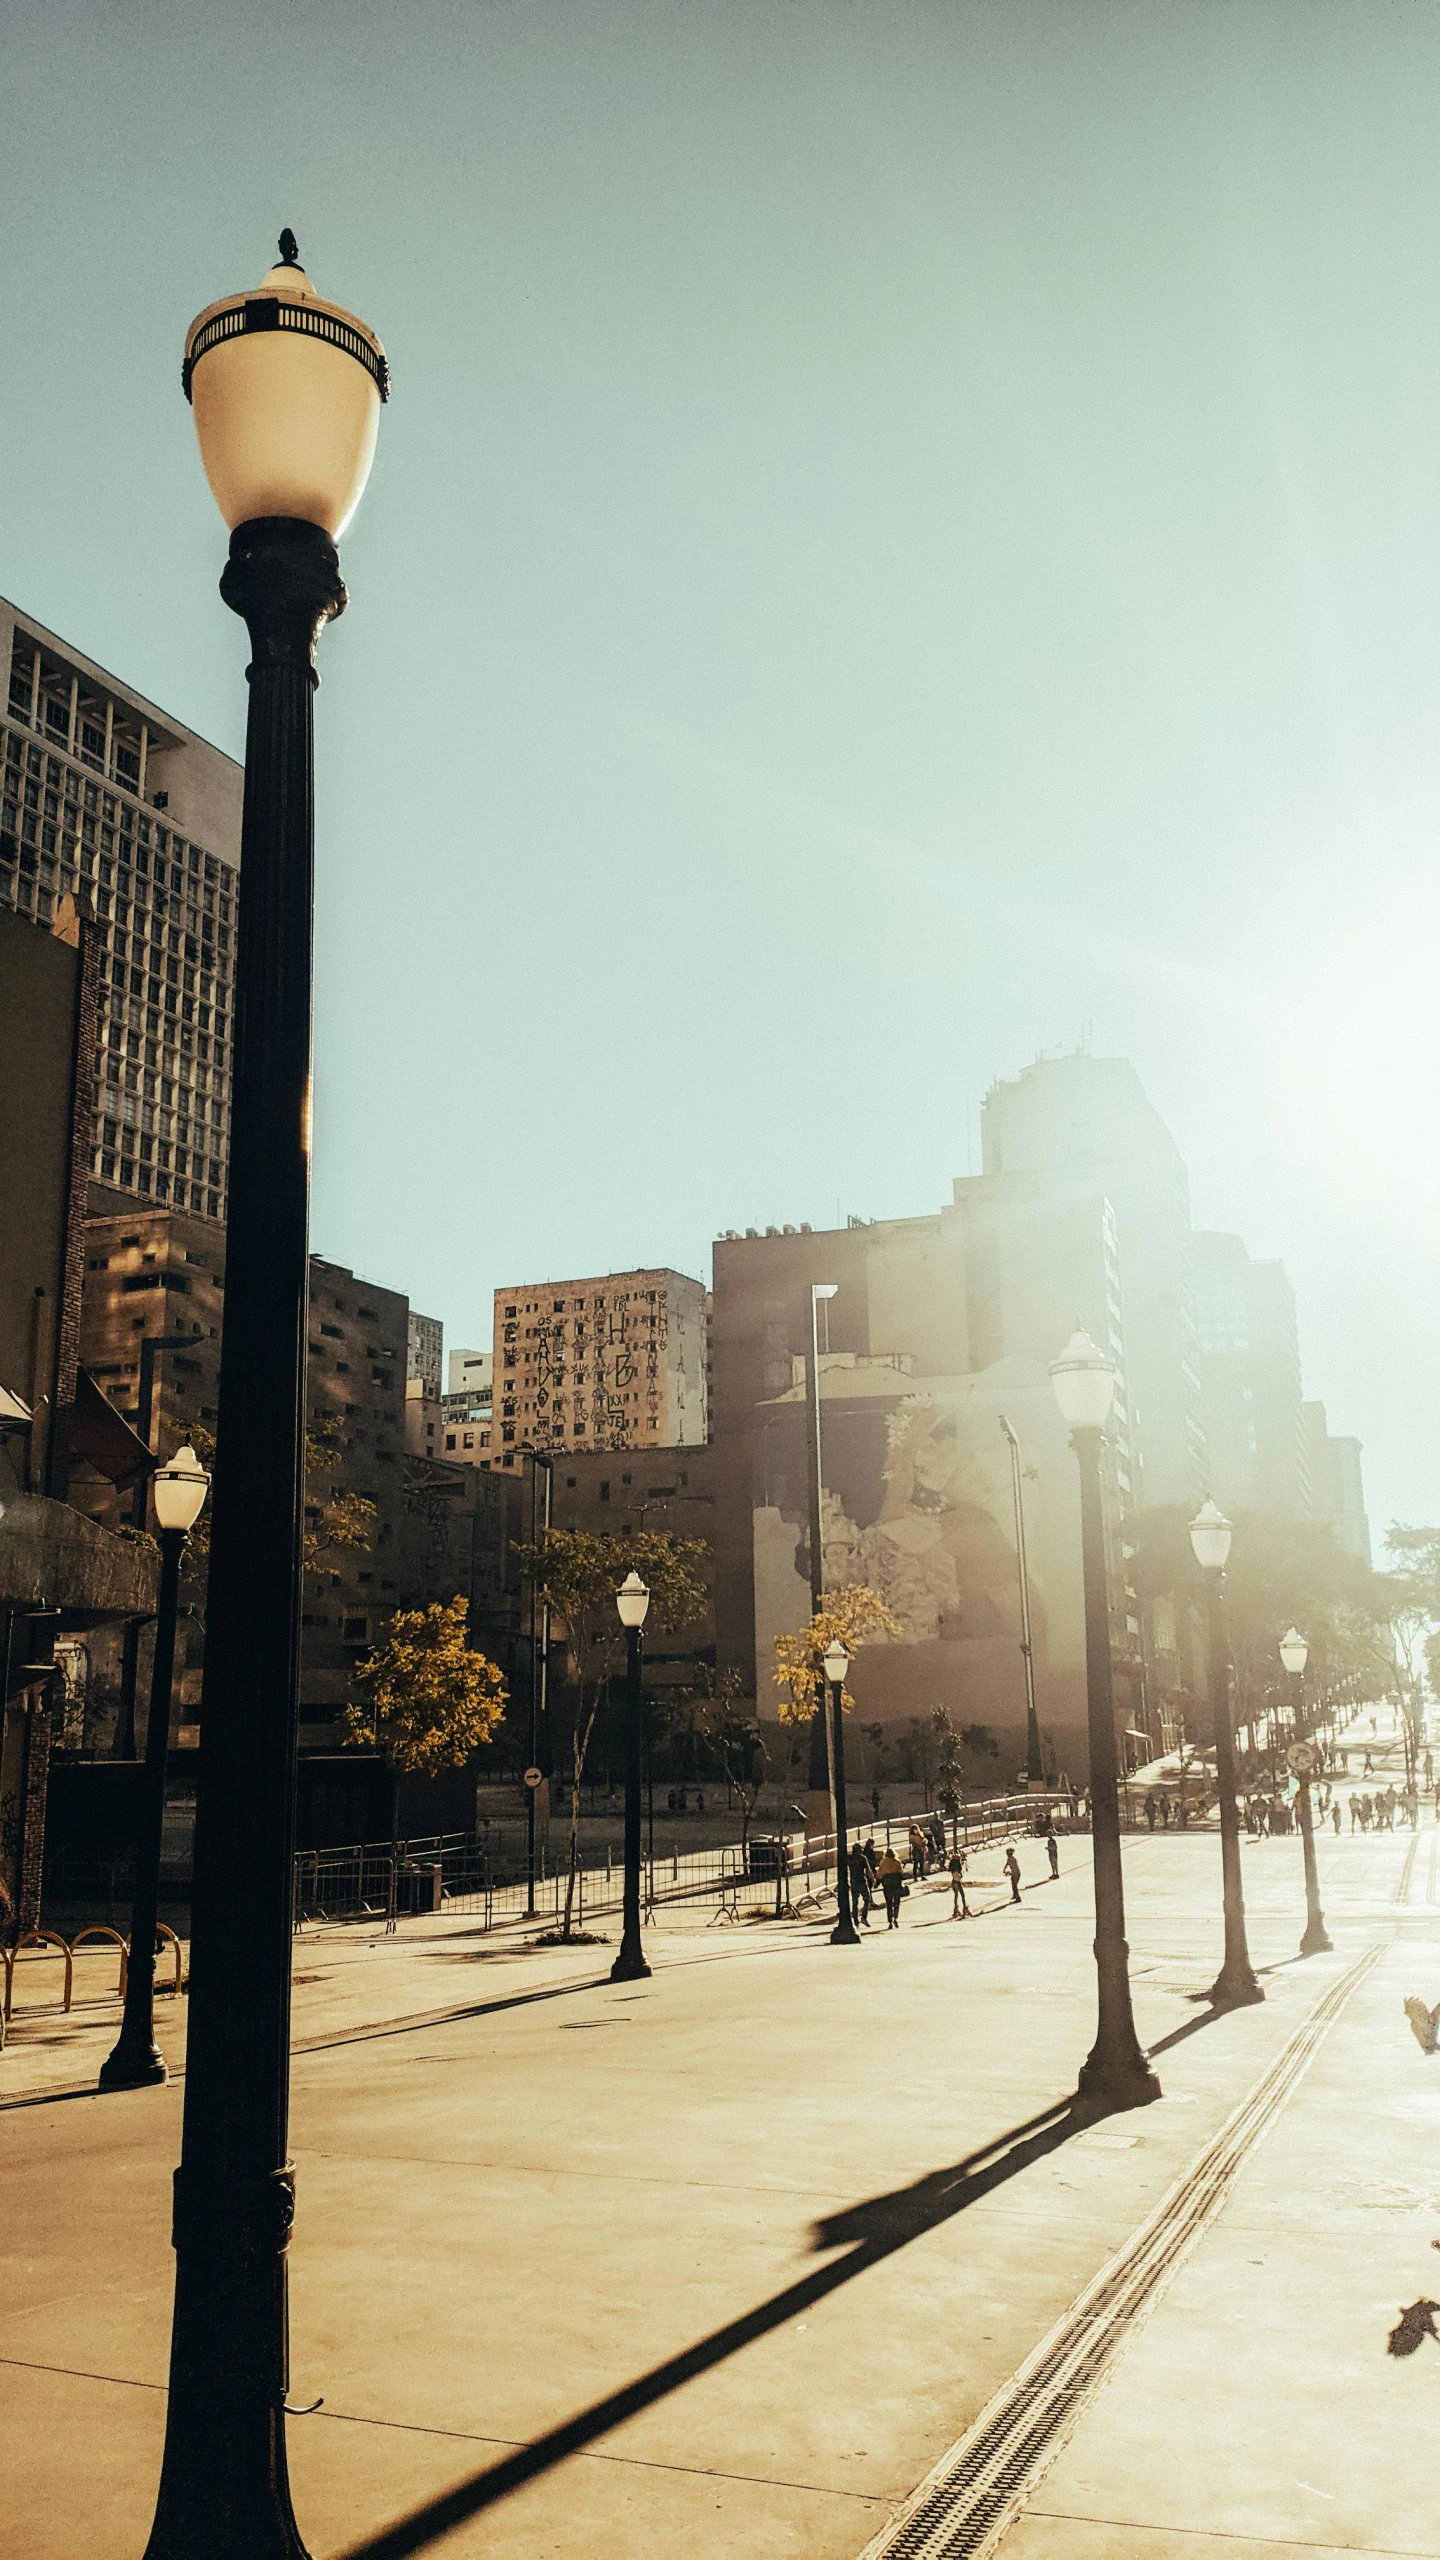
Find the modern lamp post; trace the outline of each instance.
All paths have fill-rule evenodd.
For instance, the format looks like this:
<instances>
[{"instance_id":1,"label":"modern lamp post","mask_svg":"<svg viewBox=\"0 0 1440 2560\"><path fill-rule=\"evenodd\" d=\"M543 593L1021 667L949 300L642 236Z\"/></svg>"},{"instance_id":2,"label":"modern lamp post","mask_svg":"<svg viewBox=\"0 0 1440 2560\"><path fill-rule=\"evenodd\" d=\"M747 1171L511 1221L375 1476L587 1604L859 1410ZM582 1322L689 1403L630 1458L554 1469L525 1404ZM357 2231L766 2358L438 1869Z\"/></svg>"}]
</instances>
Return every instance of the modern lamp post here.
<instances>
[{"instance_id":1,"label":"modern lamp post","mask_svg":"<svg viewBox=\"0 0 1440 2560\"><path fill-rule=\"evenodd\" d=\"M999 1415L999 1423L1010 1452L1021 1618L1021 1648L1025 1669L1027 1722L1027 1781L1037 1787L1044 1784L1044 1764L1036 1701L1021 1460L1018 1438L1006 1414Z\"/></svg>"},{"instance_id":2,"label":"modern lamp post","mask_svg":"<svg viewBox=\"0 0 1440 2560\"><path fill-rule=\"evenodd\" d=\"M1049 1372L1077 1460L1080 1484L1095 1913L1098 2014L1096 2041L1080 2072L1075 2104L1080 2115L1095 2116L1148 2104L1162 2095L1161 2087L1138 2042L1133 2021L1125 1932L1117 1763L1100 1456L1103 1431L1113 1400L1115 1374L1112 1364L1085 1330L1079 1328Z\"/></svg>"},{"instance_id":3,"label":"modern lamp post","mask_svg":"<svg viewBox=\"0 0 1440 2560\"><path fill-rule=\"evenodd\" d=\"M641 1913L641 1781L643 1628L651 1592L633 1568L615 1596L617 1610L627 1638L627 1676L625 1738L625 1779L623 1917L621 1945L611 1969L612 1982L648 1978L651 1972L643 1951Z\"/></svg>"},{"instance_id":4,"label":"modern lamp post","mask_svg":"<svg viewBox=\"0 0 1440 2560\"><path fill-rule=\"evenodd\" d=\"M859 1945L860 1939L854 1924L848 1865L848 1834L843 1735L843 1690L850 1663L850 1654L838 1638L832 1641L823 1659L825 1679L829 1686L831 1719L831 1762L834 1799L837 1890L837 1921L829 1939L832 1945Z\"/></svg>"},{"instance_id":5,"label":"modern lamp post","mask_svg":"<svg viewBox=\"0 0 1440 2560\"><path fill-rule=\"evenodd\" d=\"M1278 1645L1283 1667L1293 1683L1293 1724L1296 1737L1287 1754L1288 1765L1297 1780L1299 1817L1302 1838L1307 1914L1307 1919L1299 1950L1303 1957L1332 1949L1320 1903L1310 1787L1317 1756L1313 1745L1301 1735L1304 1712L1303 1678L1308 1655L1307 1640L1293 1625Z\"/></svg>"},{"instance_id":6,"label":"modern lamp post","mask_svg":"<svg viewBox=\"0 0 1440 2560\"><path fill-rule=\"evenodd\" d=\"M1208 1661L1214 1731L1221 1839L1225 1959L1209 1995L1217 2010L1258 2003L1265 1998L1248 1956L1235 1777L1231 1696L1231 1669L1224 1603L1224 1575L1232 1538L1232 1525L1209 1498L1189 1526L1192 1549L1203 1574L1207 1598Z\"/></svg>"},{"instance_id":7,"label":"modern lamp post","mask_svg":"<svg viewBox=\"0 0 1440 2560\"><path fill-rule=\"evenodd\" d=\"M188 1442L153 1479L156 1518L160 1534L161 1568L146 1745L144 1791L137 1849L124 2008L120 2035L99 2073L99 2086L106 2091L165 2082L168 2068L155 2042L153 2008L156 1935L180 1568L189 1532L203 1507L210 1480Z\"/></svg>"},{"instance_id":8,"label":"modern lamp post","mask_svg":"<svg viewBox=\"0 0 1440 2560\"><path fill-rule=\"evenodd\" d=\"M291 2504L283 2427L287 2380L286 2256L294 2214L294 2171L288 2155L288 2066L307 1316L312 952L314 644L347 601L335 547L367 480L389 374L379 340L349 312L318 298L285 232L279 262L255 289L207 307L189 329L183 373L207 478L232 535L221 596L248 623L251 645L235 1007L226 1298L217 1434L223 1459L214 1494L193 1885L189 2027L182 2146L173 2210L176 2282L165 2453L147 2560L297 2560L303 2549Z\"/></svg>"},{"instance_id":9,"label":"modern lamp post","mask_svg":"<svg viewBox=\"0 0 1440 2560\"><path fill-rule=\"evenodd\" d=\"M823 1458L819 1369L819 1304L838 1295L838 1284L810 1284L810 1331L807 1383L809 1462L808 1472L811 1615L818 1618L824 1603L823 1539ZM817 1682L816 1710L812 1723L807 1795L821 1791L818 1746L823 1735L825 1755L825 1782L830 1796L832 1829L835 1821L833 1737L824 1678Z\"/></svg>"}]
</instances>

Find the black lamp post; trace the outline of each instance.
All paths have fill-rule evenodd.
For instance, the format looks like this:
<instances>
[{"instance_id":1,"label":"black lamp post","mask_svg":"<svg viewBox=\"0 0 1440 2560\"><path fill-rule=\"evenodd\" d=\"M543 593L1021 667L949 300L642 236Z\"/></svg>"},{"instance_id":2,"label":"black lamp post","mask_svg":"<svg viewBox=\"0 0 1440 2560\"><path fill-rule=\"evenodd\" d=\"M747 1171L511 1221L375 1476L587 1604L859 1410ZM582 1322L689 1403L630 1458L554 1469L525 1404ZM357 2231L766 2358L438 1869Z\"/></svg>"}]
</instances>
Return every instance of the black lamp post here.
<instances>
[{"instance_id":1,"label":"black lamp post","mask_svg":"<svg viewBox=\"0 0 1440 2560\"><path fill-rule=\"evenodd\" d=\"M210 1480L188 1442L153 1480L156 1516L160 1534L161 1570L145 1760L143 1806L138 1838L124 2010L119 2038L99 2073L99 2087L108 2090L158 2084L167 2079L167 2067L155 2042L153 2010L156 1935L180 1568L189 1532L203 1505Z\"/></svg>"},{"instance_id":2,"label":"black lamp post","mask_svg":"<svg viewBox=\"0 0 1440 2560\"><path fill-rule=\"evenodd\" d=\"M823 1454L819 1370L819 1304L838 1295L838 1284L811 1283L810 1288L810 1319L808 1357L806 1366L811 1617L820 1616L824 1595L823 1548ZM816 1707L811 1721L807 1796L826 1790L830 1797L832 1829L835 1815L833 1745L826 1684L823 1675L817 1677ZM826 1328L827 1350L829 1317L827 1303ZM808 1835L811 1817L807 1809L806 1828Z\"/></svg>"},{"instance_id":3,"label":"black lamp post","mask_svg":"<svg viewBox=\"0 0 1440 2560\"><path fill-rule=\"evenodd\" d=\"M833 1640L824 1657L824 1675L829 1688L831 1721L831 1762L834 1799L837 1890L837 1920L829 1942L838 1945L857 1945L861 1943L854 1923L848 1863L848 1826L844 1761L843 1708L844 1681L850 1665L850 1654L838 1639Z\"/></svg>"},{"instance_id":4,"label":"black lamp post","mask_svg":"<svg viewBox=\"0 0 1440 2560\"><path fill-rule=\"evenodd\" d=\"M1303 1677L1308 1654L1307 1640L1292 1626L1278 1646L1282 1663L1293 1684L1293 1724L1296 1738L1287 1754L1288 1764L1297 1781L1299 1818L1302 1837L1307 1919L1299 1950L1302 1957L1332 1950L1320 1903L1310 1783L1317 1757L1313 1744L1301 1736L1304 1717Z\"/></svg>"},{"instance_id":5,"label":"black lamp post","mask_svg":"<svg viewBox=\"0 0 1440 2560\"><path fill-rule=\"evenodd\" d=\"M1027 1728L1026 1781L1037 1787L1044 1786L1044 1765L1036 1698L1028 1573L1028 1561L1019 1440L1007 1416L1001 1413L998 1421L1010 1451L1021 1620L1021 1648L1025 1671Z\"/></svg>"},{"instance_id":6,"label":"black lamp post","mask_svg":"<svg viewBox=\"0 0 1440 2560\"><path fill-rule=\"evenodd\" d=\"M191 1991L181 2164L174 2185L176 2285L165 2453L147 2560L296 2560L302 2551L285 2465L286 2257L294 2214L294 2172L288 2156L288 2068L307 1324L312 952L314 641L347 602L335 546L364 489L389 376L378 340L350 312L319 300L284 233L280 261L254 290L209 307L190 327L184 371L207 478L232 534L221 596L248 624L251 642L235 1017L225 1316L217 1431L220 1452L211 1546L192 1905Z\"/></svg>"},{"instance_id":7,"label":"black lamp post","mask_svg":"<svg viewBox=\"0 0 1440 2560\"><path fill-rule=\"evenodd\" d=\"M1138 2042L1133 2021L1125 1932L1117 1763L1100 1456L1103 1429L1113 1401L1114 1367L1086 1332L1079 1328L1050 1373L1077 1460L1080 1482L1092 1835L1095 1898L1098 2016L1096 2040L1078 2078L1075 2112L1092 2117L1148 2104L1162 2095L1160 2084Z\"/></svg>"},{"instance_id":8,"label":"black lamp post","mask_svg":"<svg viewBox=\"0 0 1440 2560\"><path fill-rule=\"evenodd\" d=\"M633 1568L616 1596L617 1609L627 1640L623 1920L621 1945L611 1970L612 1982L648 1978L651 1971L643 1953L641 1911L641 1807L642 1667L643 1627L651 1593Z\"/></svg>"},{"instance_id":9,"label":"black lamp post","mask_svg":"<svg viewBox=\"0 0 1440 2560\"><path fill-rule=\"evenodd\" d=\"M1238 1816L1235 1788L1233 1731L1230 1693L1231 1669L1224 1605L1224 1574L1232 1538L1232 1525L1209 1499L1189 1526L1192 1549L1203 1571L1207 1595L1207 1649L1215 1743L1221 1839L1224 1928L1224 1961L1209 1996L1216 2009L1259 2003L1265 1997L1249 1959L1245 1921Z\"/></svg>"}]
</instances>

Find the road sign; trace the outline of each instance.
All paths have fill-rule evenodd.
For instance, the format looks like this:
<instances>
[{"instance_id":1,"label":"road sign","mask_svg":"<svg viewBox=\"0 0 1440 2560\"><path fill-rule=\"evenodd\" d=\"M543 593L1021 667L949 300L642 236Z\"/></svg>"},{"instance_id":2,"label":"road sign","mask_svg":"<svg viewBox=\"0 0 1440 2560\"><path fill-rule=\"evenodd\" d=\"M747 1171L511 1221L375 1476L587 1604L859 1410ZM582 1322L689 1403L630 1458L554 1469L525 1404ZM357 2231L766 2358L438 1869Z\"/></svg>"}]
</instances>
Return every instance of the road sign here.
<instances>
[{"instance_id":1,"label":"road sign","mask_svg":"<svg viewBox=\"0 0 1440 2560\"><path fill-rule=\"evenodd\" d=\"M1287 1750L1287 1765L1297 1777L1309 1777L1317 1767L1315 1749L1307 1743L1297 1743Z\"/></svg>"},{"instance_id":2,"label":"road sign","mask_svg":"<svg viewBox=\"0 0 1440 2560\"><path fill-rule=\"evenodd\" d=\"M532 1766L524 1772L524 1783L527 1788L534 1789L539 1787L543 1781L543 1772L537 1767Z\"/></svg>"}]
</instances>

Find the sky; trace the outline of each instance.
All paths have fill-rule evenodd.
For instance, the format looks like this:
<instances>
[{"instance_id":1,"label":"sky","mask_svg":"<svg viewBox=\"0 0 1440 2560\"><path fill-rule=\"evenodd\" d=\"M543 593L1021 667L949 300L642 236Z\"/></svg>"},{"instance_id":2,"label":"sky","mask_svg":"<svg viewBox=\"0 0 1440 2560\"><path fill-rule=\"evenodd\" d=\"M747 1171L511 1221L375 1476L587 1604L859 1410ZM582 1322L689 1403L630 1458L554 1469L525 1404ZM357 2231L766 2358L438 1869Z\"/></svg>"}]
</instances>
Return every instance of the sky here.
<instances>
[{"instance_id":1,"label":"sky","mask_svg":"<svg viewBox=\"0 0 1440 2560\"><path fill-rule=\"evenodd\" d=\"M215 593L225 548L178 383L184 330L197 309L261 276L287 223L317 288L379 331L395 373L371 484L343 547L351 610L323 640L318 700L315 1246L443 1318L448 1343L487 1343L494 1285L663 1262L704 1277L722 1229L931 1212L979 1161L978 1107L991 1080L1076 1041L1131 1058L1189 1161L1196 1218L1285 1261L1297 1292L1305 1386L1364 1447L1371 1523L1440 1518L1436 953L1440 911L1440 8L1315 0L1142 6L622 0L107 6L0 2L6 117L0 409L0 590L233 754L243 753L244 635Z\"/></svg>"}]
</instances>

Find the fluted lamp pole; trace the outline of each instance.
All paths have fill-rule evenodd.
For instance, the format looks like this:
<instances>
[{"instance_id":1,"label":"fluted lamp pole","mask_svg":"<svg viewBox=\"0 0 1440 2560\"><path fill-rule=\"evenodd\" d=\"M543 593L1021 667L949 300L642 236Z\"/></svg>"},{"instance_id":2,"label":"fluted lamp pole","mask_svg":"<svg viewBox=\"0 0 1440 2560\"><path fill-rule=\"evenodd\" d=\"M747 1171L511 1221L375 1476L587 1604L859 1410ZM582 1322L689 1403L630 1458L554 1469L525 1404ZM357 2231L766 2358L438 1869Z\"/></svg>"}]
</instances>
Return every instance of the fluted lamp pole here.
<instances>
[{"instance_id":1,"label":"fluted lamp pole","mask_svg":"<svg viewBox=\"0 0 1440 2560\"><path fill-rule=\"evenodd\" d=\"M144 1771L123 2018L117 2042L99 2071L99 2087L109 2090L160 2084L169 2076L154 2036L154 1985L160 1875L181 1563L190 1531L203 1508L210 1480L188 1442L151 1481L162 1554Z\"/></svg>"},{"instance_id":2,"label":"fluted lamp pole","mask_svg":"<svg viewBox=\"0 0 1440 2560\"><path fill-rule=\"evenodd\" d=\"M1112 1363L1084 1329L1079 1328L1049 1372L1077 1461L1080 1483L1095 1920L1098 2019L1095 2043L1080 2072L1075 2103L1076 2115L1092 2117L1148 2104L1163 2094L1135 2033L1128 1970L1121 1857L1118 1777L1100 1457L1102 1437L1113 1403L1115 1372Z\"/></svg>"},{"instance_id":3,"label":"fluted lamp pole","mask_svg":"<svg viewBox=\"0 0 1440 2560\"><path fill-rule=\"evenodd\" d=\"M254 289L208 306L188 331L183 374L207 478L232 537L220 594L247 623L251 643L235 1005L225 1305L194 1860L189 2021L182 2150L174 2197L176 2282L165 2453L147 2560L293 2560L304 2551L289 2494L284 2425L287 2377L286 2258L296 2203L288 2146L288 2064L308 1289L315 639L347 603L335 546L366 485L389 375L379 339L349 311L319 298L286 231L279 261Z\"/></svg>"},{"instance_id":4,"label":"fluted lamp pole","mask_svg":"<svg viewBox=\"0 0 1440 2560\"><path fill-rule=\"evenodd\" d=\"M643 1722L642 1669L643 1629L651 1594L637 1571L632 1569L616 1595L616 1607L627 1641L625 1756L624 1860L621 1945L611 1969L612 1982L648 1978L651 1971L643 1953L641 1907L642 1726Z\"/></svg>"},{"instance_id":5,"label":"fluted lamp pole","mask_svg":"<svg viewBox=\"0 0 1440 2560\"><path fill-rule=\"evenodd\" d=\"M834 1804L837 1889L837 1918L829 1943L837 1945L857 1945L861 1943L854 1923L848 1861L848 1822L844 1757L843 1711L844 1682L850 1666L850 1654L838 1638L832 1641L822 1660L829 1693L831 1724L831 1763Z\"/></svg>"},{"instance_id":6,"label":"fluted lamp pole","mask_svg":"<svg viewBox=\"0 0 1440 2560\"><path fill-rule=\"evenodd\" d=\"M1307 1918L1299 1949L1302 1957L1332 1950L1320 1902L1310 1782L1318 1763L1315 1748L1301 1730L1304 1719L1304 1673L1308 1655L1308 1640L1293 1626L1280 1641L1279 1650L1283 1666L1294 1685L1293 1724L1296 1738L1287 1752L1287 1764L1297 1781L1299 1818L1302 1838Z\"/></svg>"},{"instance_id":7,"label":"fluted lamp pole","mask_svg":"<svg viewBox=\"0 0 1440 2560\"><path fill-rule=\"evenodd\" d=\"M1232 1524L1209 1498L1189 1526L1192 1549L1203 1574L1207 1598L1207 1651L1215 1745L1221 1839L1224 1948L1223 1964L1209 1995L1217 2010L1258 2003L1265 1997L1249 1958L1244 1908L1238 1813L1236 1798L1231 1694L1231 1668L1224 1600L1224 1577L1232 1540Z\"/></svg>"}]
</instances>

